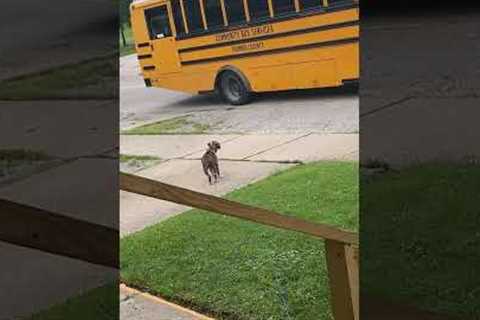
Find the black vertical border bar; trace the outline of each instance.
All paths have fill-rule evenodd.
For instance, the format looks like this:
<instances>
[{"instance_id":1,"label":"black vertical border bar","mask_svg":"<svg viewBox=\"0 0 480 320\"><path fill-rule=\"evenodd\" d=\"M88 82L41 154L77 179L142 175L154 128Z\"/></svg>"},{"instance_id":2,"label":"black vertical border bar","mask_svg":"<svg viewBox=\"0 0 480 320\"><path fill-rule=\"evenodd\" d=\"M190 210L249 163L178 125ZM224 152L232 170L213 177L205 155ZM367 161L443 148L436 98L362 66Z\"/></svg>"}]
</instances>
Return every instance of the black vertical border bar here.
<instances>
[{"instance_id":1,"label":"black vertical border bar","mask_svg":"<svg viewBox=\"0 0 480 320\"><path fill-rule=\"evenodd\" d=\"M371 320L384 319L480 319L480 266L478 196L480 172L479 159L480 153L478 120L480 116L480 9L478 2L425 1L376 1L362 0L361 5L360 155L361 167L360 202L360 259L361 317Z\"/></svg>"},{"instance_id":2,"label":"black vertical border bar","mask_svg":"<svg viewBox=\"0 0 480 320\"><path fill-rule=\"evenodd\" d=\"M3 3L0 12L0 129L0 284L0 319L60 318L119 319L119 216L118 166L119 124L119 5L126 1L69 1L57 0L47 1L24 0Z\"/></svg>"}]
</instances>

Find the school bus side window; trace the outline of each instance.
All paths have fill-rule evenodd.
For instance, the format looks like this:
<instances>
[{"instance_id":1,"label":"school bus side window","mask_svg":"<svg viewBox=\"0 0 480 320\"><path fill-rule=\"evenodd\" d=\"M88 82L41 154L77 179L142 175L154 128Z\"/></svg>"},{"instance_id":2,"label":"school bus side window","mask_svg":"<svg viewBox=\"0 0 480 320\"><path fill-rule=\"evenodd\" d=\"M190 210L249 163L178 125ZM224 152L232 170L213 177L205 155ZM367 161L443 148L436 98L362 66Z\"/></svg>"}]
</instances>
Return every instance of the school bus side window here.
<instances>
[{"instance_id":1,"label":"school bus side window","mask_svg":"<svg viewBox=\"0 0 480 320\"><path fill-rule=\"evenodd\" d=\"M276 16L280 16L295 12L296 12L294 0L272 0L273 4L274 14Z\"/></svg>"},{"instance_id":2,"label":"school bus side window","mask_svg":"<svg viewBox=\"0 0 480 320\"><path fill-rule=\"evenodd\" d=\"M218 29L218 28L223 26L224 25L223 16L220 0L204 0L205 12L207 23L208 30L209 29Z\"/></svg>"},{"instance_id":3,"label":"school bus side window","mask_svg":"<svg viewBox=\"0 0 480 320\"><path fill-rule=\"evenodd\" d=\"M268 0L248 0L249 11L251 19L254 20L264 19L269 17L270 15L268 4Z\"/></svg>"},{"instance_id":4,"label":"school bus side window","mask_svg":"<svg viewBox=\"0 0 480 320\"><path fill-rule=\"evenodd\" d=\"M231 25L242 24L246 22L246 17L245 10L243 2L243 0L224 0L227 17L230 26Z\"/></svg>"},{"instance_id":5,"label":"school bus side window","mask_svg":"<svg viewBox=\"0 0 480 320\"><path fill-rule=\"evenodd\" d=\"M180 0L172 0L172 8L176 32L178 37L179 36L185 35L186 31L184 24L181 8Z\"/></svg>"},{"instance_id":6,"label":"school bus side window","mask_svg":"<svg viewBox=\"0 0 480 320\"><path fill-rule=\"evenodd\" d=\"M145 10L145 14L148 28L150 36L150 39L157 39L171 36L172 34L170 26L167 8L166 6L163 6Z\"/></svg>"},{"instance_id":7,"label":"school bus side window","mask_svg":"<svg viewBox=\"0 0 480 320\"><path fill-rule=\"evenodd\" d=\"M189 30L190 34L191 33L199 32L204 30L202 19L200 3L198 2L201 0L184 0L183 2L184 4L186 17Z\"/></svg>"},{"instance_id":8,"label":"school bus side window","mask_svg":"<svg viewBox=\"0 0 480 320\"><path fill-rule=\"evenodd\" d=\"M324 0L300 0L300 4L301 10L307 10L318 9L322 7L323 1Z\"/></svg>"},{"instance_id":9,"label":"school bus side window","mask_svg":"<svg viewBox=\"0 0 480 320\"><path fill-rule=\"evenodd\" d=\"M334 7L339 6L337 7L344 5L348 5L354 3L354 1L352 0L329 0L328 2L328 6L330 7Z\"/></svg>"}]
</instances>

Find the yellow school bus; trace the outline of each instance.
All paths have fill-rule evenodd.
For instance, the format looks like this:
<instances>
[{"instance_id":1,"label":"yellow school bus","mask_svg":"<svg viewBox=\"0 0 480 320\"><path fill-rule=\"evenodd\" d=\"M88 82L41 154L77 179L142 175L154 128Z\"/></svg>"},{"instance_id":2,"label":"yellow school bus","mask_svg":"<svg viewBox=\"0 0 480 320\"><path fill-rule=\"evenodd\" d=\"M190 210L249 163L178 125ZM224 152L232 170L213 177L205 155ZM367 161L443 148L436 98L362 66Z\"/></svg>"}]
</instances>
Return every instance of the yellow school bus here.
<instances>
[{"instance_id":1,"label":"yellow school bus","mask_svg":"<svg viewBox=\"0 0 480 320\"><path fill-rule=\"evenodd\" d=\"M132 29L138 58L146 85L193 93L217 92L229 103L236 105L248 103L254 93L259 92L342 86L346 82L358 80L359 74L359 13L357 0L139 0L130 5Z\"/></svg>"}]
</instances>

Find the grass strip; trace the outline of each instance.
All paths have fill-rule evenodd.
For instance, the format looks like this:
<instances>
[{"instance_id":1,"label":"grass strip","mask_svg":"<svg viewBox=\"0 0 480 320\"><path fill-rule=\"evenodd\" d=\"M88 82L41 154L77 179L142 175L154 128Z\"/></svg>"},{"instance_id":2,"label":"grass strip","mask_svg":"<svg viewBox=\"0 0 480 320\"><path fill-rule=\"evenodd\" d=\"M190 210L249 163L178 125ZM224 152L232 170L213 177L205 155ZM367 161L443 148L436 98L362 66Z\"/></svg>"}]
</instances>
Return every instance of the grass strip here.
<instances>
[{"instance_id":1,"label":"grass strip","mask_svg":"<svg viewBox=\"0 0 480 320\"><path fill-rule=\"evenodd\" d=\"M173 134L204 134L210 129L210 125L200 124L189 120L189 116L181 116L141 126L127 130L123 131L122 134L129 135L150 135Z\"/></svg>"}]
</instances>

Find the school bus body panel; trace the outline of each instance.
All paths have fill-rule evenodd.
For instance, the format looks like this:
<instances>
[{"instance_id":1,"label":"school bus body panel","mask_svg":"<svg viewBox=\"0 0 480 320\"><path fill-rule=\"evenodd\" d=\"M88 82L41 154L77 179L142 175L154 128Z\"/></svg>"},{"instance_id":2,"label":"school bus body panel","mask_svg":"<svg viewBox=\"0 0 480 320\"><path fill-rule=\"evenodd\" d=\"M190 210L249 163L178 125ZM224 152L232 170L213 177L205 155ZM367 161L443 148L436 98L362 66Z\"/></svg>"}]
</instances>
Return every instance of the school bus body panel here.
<instances>
[{"instance_id":1,"label":"school bus body panel","mask_svg":"<svg viewBox=\"0 0 480 320\"><path fill-rule=\"evenodd\" d=\"M259 92L341 86L345 80L359 79L359 18L358 9L354 8L330 12L322 12L279 21L266 22L260 25L249 26L202 36L180 39L174 37L158 40L150 40L144 14L145 8L168 4L168 1L155 1L151 0L132 10L132 26L143 77L151 80L153 86L192 93L213 91L218 73L223 68L230 66L241 72L248 80L252 91ZM138 47L143 43L149 46Z\"/></svg>"}]
</instances>

